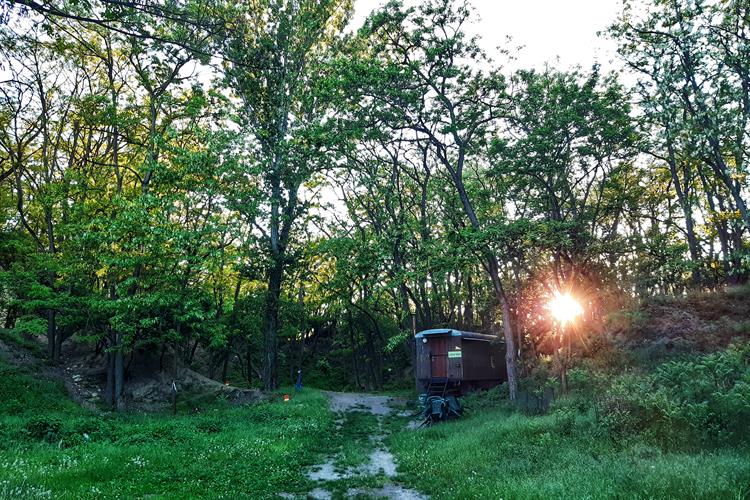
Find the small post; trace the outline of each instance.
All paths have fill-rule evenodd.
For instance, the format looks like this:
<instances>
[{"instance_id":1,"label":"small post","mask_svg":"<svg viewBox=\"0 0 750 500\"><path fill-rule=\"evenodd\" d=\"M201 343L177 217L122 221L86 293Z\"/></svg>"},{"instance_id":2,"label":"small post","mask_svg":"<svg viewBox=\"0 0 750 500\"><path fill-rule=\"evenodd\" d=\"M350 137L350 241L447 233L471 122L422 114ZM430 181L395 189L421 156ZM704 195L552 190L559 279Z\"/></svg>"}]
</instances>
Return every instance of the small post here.
<instances>
[{"instance_id":1,"label":"small post","mask_svg":"<svg viewBox=\"0 0 750 500\"><path fill-rule=\"evenodd\" d=\"M176 404L177 400L177 389L175 381L173 379L172 386L172 402L173 416L176 415L177 408Z\"/></svg>"}]
</instances>

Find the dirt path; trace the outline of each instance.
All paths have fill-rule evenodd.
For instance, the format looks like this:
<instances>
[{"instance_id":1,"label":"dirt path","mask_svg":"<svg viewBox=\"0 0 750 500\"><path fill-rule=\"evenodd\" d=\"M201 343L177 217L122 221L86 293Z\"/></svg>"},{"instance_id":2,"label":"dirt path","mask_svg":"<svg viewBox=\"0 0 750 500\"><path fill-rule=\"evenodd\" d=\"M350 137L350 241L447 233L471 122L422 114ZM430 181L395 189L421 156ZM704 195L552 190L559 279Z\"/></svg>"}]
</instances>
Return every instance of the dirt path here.
<instances>
[{"instance_id":1,"label":"dirt path","mask_svg":"<svg viewBox=\"0 0 750 500\"><path fill-rule=\"evenodd\" d=\"M403 404L407 401L402 398L396 398L387 396L358 393L334 392L326 391L324 393L329 399L329 404L332 411L337 413L348 411L367 411L374 415L381 416L388 415L393 412L393 408L389 405L398 403Z\"/></svg>"},{"instance_id":2,"label":"dirt path","mask_svg":"<svg viewBox=\"0 0 750 500\"><path fill-rule=\"evenodd\" d=\"M337 429L345 435L366 433L366 439L351 444L363 454L367 452L357 464L341 465L347 462L346 452L340 452L308 470L307 477L321 485L309 493L308 497L316 499L328 499L336 497L359 497L412 500L425 500L429 498L414 490L406 489L398 484L397 466L394 457L385 444L386 430L384 426L387 417L409 417L409 412L394 407L405 405L406 399L386 396L356 393L326 392L331 410L337 414ZM361 423L368 415L371 420L369 425Z\"/></svg>"}]
</instances>

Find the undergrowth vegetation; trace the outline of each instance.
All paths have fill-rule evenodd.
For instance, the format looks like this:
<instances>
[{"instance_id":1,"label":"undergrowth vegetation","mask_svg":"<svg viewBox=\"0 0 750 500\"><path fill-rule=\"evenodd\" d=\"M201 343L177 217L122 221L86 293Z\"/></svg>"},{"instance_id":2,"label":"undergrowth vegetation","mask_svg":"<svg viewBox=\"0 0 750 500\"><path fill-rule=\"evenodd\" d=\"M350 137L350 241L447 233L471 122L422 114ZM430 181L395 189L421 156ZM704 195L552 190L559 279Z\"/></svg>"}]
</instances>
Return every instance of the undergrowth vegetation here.
<instances>
[{"instance_id":1,"label":"undergrowth vegetation","mask_svg":"<svg viewBox=\"0 0 750 500\"><path fill-rule=\"evenodd\" d=\"M630 373L616 378L605 395L597 400L595 407L598 421L615 441L631 439L635 435L641 435L664 448L703 448L710 446L750 444L750 344L731 345L727 350L689 359L663 363L651 374Z\"/></svg>"},{"instance_id":2,"label":"undergrowth vegetation","mask_svg":"<svg viewBox=\"0 0 750 500\"><path fill-rule=\"evenodd\" d=\"M218 403L199 412L170 415L127 415L97 414L80 408L69 400L60 384L38 379L20 369L0 363L0 474L0 498L127 498L155 495L161 498L186 498L193 497L232 498L243 497L266 498L280 492L303 493L312 487L300 471L318 461L324 451L339 444L325 397L316 391L308 390L285 403L278 398L248 406L234 407Z\"/></svg>"}]
</instances>

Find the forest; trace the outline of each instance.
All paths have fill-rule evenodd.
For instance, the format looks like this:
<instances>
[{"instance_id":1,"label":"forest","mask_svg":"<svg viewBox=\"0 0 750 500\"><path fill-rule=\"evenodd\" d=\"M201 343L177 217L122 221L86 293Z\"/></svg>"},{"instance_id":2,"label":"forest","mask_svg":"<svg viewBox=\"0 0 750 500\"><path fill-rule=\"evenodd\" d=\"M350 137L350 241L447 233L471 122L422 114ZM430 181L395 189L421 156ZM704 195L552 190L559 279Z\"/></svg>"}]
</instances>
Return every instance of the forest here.
<instances>
[{"instance_id":1,"label":"forest","mask_svg":"<svg viewBox=\"0 0 750 500\"><path fill-rule=\"evenodd\" d=\"M389 1L353 27L354 0L0 0L0 387L0 498L251 497L312 494L312 498L389 496L360 488L405 486L389 498L541 498L602 497L743 498L750 494L750 213L750 4L745 0L624 0L620 14L598 34L618 47L616 64L531 68L511 41L491 52L484 49L471 2L458 0ZM504 345L507 380L497 389L467 398L474 414L457 423L404 434L401 416L344 412L344 432L329 413L323 390L398 396L414 393L414 334L434 327L492 334ZM315 464L336 448L340 467L357 463L362 434L376 430L397 458L398 474L333 478L322 496L292 469ZM210 467L157 465L160 446L184 447L195 424L206 438L190 447L223 454ZM98 446L93 456L123 462L108 472L51 472L60 455L85 463L84 447ZM549 388L557 396L550 411L530 415L516 404ZM571 296L580 315L567 326L550 313L550 300ZM188 385L224 385L223 401L193 401ZM483 449L482 464L471 464L487 439L503 441L502 459ZM259 463L231 446L255 438ZM161 396L154 414L139 401L148 390ZM111 489L90 479L99 474L120 478ZM36 464L31 480L21 479L19 462ZM452 473L440 439L457 450ZM228 462L239 456L253 465L245 473ZM588 439L597 450L575 459ZM147 474L140 487L126 468ZM226 393L258 402L227 403ZM280 393L294 393L291 406L277 400ZM524 476L540 467L549 476Z\"/></svg>"}]
</instances>

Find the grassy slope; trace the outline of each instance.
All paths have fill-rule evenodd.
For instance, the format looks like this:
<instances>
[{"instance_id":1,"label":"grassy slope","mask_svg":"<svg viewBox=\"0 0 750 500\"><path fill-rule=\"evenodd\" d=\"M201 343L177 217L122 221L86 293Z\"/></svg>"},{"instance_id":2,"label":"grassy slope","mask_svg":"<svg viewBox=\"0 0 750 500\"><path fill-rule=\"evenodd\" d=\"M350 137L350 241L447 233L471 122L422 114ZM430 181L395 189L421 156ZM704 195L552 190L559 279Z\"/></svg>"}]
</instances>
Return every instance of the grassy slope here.
<instances>
[{"instance_id":1,"label":"grassy slope","mask_svg":"<svg viewBox=\"0 0 750 500\"><path fill-rule=\"evenodd\" d=\"M618 450L610 441L593 433L588 417L581 415L571 419L553 415L531 417L496 409L482 412L455 422L439 425L421 432L403 432L393 436L390 443L406 483L437 498L744 498L750 495L750 460L745 452L727 450L696 454L666 453L643 444L633 444Z\"/></svg>"},{"instance_id":2,"label":"grassy slope","mask_svg":"<svg viewBox=\"0 0 750 500\"><path fill-rule=\"evenodd\" d=\"M333 421L323 394L308 390L288 403L274 402L235 408L220 405L199 414L138 416L94 415L69 402L60 384L37 379L6 364L0 365L0 497L30 498L134 497L152 495L157 497L264 498L279 492L305 492L313 487L299 472L301 468L318 462L325 450L337 445Z\"/></svg>"}]
</instances>

